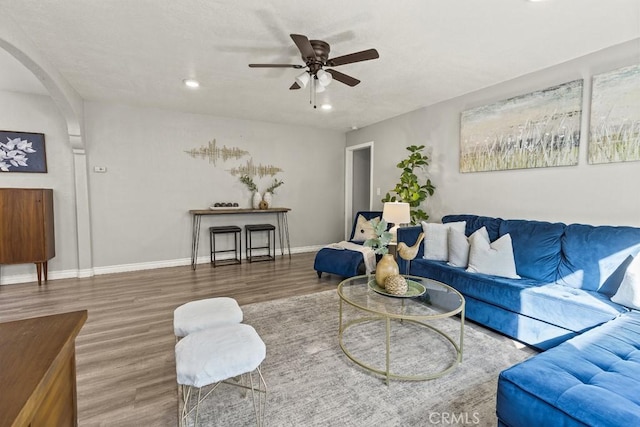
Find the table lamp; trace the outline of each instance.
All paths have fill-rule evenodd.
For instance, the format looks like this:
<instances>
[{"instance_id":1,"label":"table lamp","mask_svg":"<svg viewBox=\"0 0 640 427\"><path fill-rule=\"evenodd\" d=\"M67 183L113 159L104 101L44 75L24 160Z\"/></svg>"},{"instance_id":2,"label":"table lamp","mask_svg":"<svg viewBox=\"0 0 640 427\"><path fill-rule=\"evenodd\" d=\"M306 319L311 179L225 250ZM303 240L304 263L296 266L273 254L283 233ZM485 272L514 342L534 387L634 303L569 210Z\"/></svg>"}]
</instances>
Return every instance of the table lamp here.
<instances>
[{"instance_id":1,"label":"table lamp","mask_svg":"<svg viewBox=\"0 0 640 427\"><path fill-rule=\"evenodd\" d=\"M392 235L392 242L397 242L397 230L400 224L409 223L411 219L410 214L410 208L409 203L401 202L385 202L384 204L382 217L386 222L395 224L389 231Z\"/></svg>"}]
</instances>

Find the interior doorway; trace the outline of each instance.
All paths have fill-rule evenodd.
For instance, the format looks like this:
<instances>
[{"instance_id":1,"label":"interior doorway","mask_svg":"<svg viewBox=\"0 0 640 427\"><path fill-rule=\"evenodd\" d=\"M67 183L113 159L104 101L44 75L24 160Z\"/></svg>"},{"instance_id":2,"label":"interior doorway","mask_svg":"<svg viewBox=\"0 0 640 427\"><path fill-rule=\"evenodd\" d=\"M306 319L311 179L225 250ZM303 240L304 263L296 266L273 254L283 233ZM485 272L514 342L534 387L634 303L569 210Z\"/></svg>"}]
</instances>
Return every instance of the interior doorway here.
<instances>
[{"instance_id":1,"label":"interior doorway","mask_svg":"<svg viewBox=\"0 0 640 427\"><path fill-rule=\"evenodd\" d=\"M345 241L349 236L353 222L354 214L361 210L371 210L373 198L373 172L374 142L368 142L362 144L346 147L345 176Z\"/></svg>"}]
</instances>

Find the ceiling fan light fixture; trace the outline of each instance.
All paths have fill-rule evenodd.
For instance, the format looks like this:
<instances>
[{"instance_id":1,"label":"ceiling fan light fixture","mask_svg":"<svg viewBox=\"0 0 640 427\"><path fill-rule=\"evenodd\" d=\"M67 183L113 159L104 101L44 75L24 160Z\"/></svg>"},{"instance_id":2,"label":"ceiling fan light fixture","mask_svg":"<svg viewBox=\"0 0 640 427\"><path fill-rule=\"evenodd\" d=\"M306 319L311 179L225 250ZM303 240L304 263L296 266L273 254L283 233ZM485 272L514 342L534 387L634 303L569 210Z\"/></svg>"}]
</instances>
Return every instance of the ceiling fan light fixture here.
<instances>
[{"instance_id":1,"label":"ceiling fan light fixture","mask_svg":"<svg viewBox=\"0 0 640 427\"><path fill-rule=\"evenodd\" d=\"M306 87L310 79L310 76L308 72L306 71L296 77L295 80L302 88Z\"/></svg>"},{"instance_id":2,"label":"ceiling fan light fixture","mask_svg":"<svg viewBox=\"0 0 640 427\"><path fill-rule=\"evenodd\" d=\"M316 74L318 81L321 85L326 87L327 86L331 83L332 79L332 75L329 73L321 69L322 70L318 70Z\"/></svg>"}]
</instances>

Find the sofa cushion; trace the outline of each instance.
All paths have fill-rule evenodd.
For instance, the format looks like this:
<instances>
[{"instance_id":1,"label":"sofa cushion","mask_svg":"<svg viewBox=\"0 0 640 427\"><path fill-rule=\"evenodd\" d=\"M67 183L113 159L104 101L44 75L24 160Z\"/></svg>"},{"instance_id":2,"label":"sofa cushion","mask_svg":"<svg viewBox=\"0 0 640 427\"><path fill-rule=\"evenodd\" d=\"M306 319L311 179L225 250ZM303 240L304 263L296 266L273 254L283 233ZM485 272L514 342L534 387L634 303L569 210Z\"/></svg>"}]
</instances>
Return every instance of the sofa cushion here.
<instances>
[{"instance_id":1,"label":"sofa cushion","mask_svg":"<svg viewBox=\"0 0 640 427\"><path fill-rule=\"evenodd\" d=\"M460 232L451 227L448 231L448 264L455 267L461 267L466 268L468 264L469 251L470 247L468 239L463 232Z\"/></svg>"},{"instance_id":2,"label":"sofa cushion","mask_svg":"<svg viewBox=\"0 0 640 427\"><path fill-rule=\"evenodd\" d=\"M497 414L501 422L510 426L549 425L640 426L640 312L633 311L623 315L541 354L503 371L499 378L497 401Z\"/></svg>"},{"instance_id":3,"label":"sofa cushion","mask_svg":"<svg viewBox=\"0 0 640 427\"><path fill-rule=\"evenodd\" d=\"M636 256L633 261L629 264L621 284L617 292L611 299L612 301L633 309L640 310L640 256Z\"/></svg>"},{"instance_id":4,"label":"sofa cushion","mask_svg":"<svg viewBox=\"0 0 640 427\"><path fill-rule=\"evenodd\" d=\"M500 223L499 232L501 236L507 234L511 236L517 273L521 276L527 277L550 283L555 281L559 264L561 259L561 238L565 228L565 224L523 220L504 220Z\"/></svg>"},{"instance_id":5,"label":"sofa cushion","mask_svg":"<svg viewBox=\"0 0 640 427\"><path fill-rule=\"evenodd\" d=\"M469 251L467 272L476 273L480 273L516 279L521 278L516 273L516 268L514 260L512 244L509 233L490 243L486 227L482 227L469 237Z\"/></svg>"},{"instance_id":6,"label":"sofa cushion","mask_svg":"<svg viewBox=\"0 0 640 427\"><path fill-rule=\"evenodd\" d=\"M451 228L464 233L466 224L465 222L452 222L445 224L433 223L429 223L422 221L421 224L424 234L424 258L427 259L441 261L448 261L448 230Z\"/></svg>"},{"instance_id":7,"label":"sofa cushion","mask_svg":"<svg viewBox=\"0 0 640 427\"><path fill-rule=\"evenodd\" d=\"M374 227L367 218L360 214L356 217L356 221L352 235L353 236L351 240L354 242L363 242L370 239L377 237ZM379 221L379 216L375 218Z\"/></svg>"},{"instance_id":8,"label":"sofa cushion","mask_svg":"<svg viewBox=\"0 0 640 427\"><path fill-rule=\"evenodd\" d=\"M469 236L482 227L486 227L490 240L493 241L499 238L500 236L499 230L502 219L483 216L464 214L460 214L456 215L447 215L442 218L443 223L466 221L465 235Z\"/></svg>"},{"instance_id":9,"label":"sofa cushion","mask_svg":"<svg viewBox=\"0 0 640 427\"><path fill-rule=\"evenodd\" d=\"M417 259L411 262L411 274L430 278L452 286L463 294L492 305L577 332L583 331L612 319L627 310L623 307L610 301L608 297L597 292L592 292L568 287L556 284L545 284L530 278L512 279L487 275L479 273L470 273L461 268L449 266L444 262Z\"/></svg>"},{"instance_id":10,"label":"sofa cushion","mask_svg":"<svg viewBox=\"0 0 640 427\"><path fill-rule=\"evenodd\" d=\"M607 280L630 255L635 256L640 252L640 228L629 227L595 226L576 224L566 226L562 241L562 257L558 271L559 275L557 279L559 283L576 288L595 291L600 289Z\"/></svg>"}]
</instances>

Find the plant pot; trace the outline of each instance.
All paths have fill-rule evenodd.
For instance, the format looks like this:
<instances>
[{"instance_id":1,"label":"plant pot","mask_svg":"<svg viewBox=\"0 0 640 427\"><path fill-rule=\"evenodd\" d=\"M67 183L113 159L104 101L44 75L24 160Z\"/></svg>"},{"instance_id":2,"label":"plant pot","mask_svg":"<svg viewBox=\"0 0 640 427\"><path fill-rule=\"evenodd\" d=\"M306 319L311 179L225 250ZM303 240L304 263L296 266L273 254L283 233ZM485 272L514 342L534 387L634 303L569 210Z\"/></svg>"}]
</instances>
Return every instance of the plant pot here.
<instances>
[{"instance_id":1,"label":"plant pot","mask_svg":"<svg viewBox=\"0 0 640 427\"><path fill-rule=\"evenodd\" d=\"M260 207L260 202L262 201L262 197L258 191L254 192L252 200L252 208L255 209L259 209Z\"/></svg>"},{"instance_id":2,"label":"plant pot","mask_svg":"<svg viewBox=\"0 0 640 427\"><path fill-rule=\"evenodd\" d=\"M267 203L267 207L269 208L272 207L272 196L273 196L271 192L265 192L262 198L263 201Z\"/></svg>"},{"instance_id":3,"label":"plant pot","mask_svg":"<svg viewBox=\"0 0 640 427\"><path fill-rule=\"evenodd\" d=\"M387 277L391 275L399 275L399 267L394 258L392 254L384 254L376 266L375 277L378 286L384 289L385 287L384 282Z\"/></svg>"}]
</instances>

